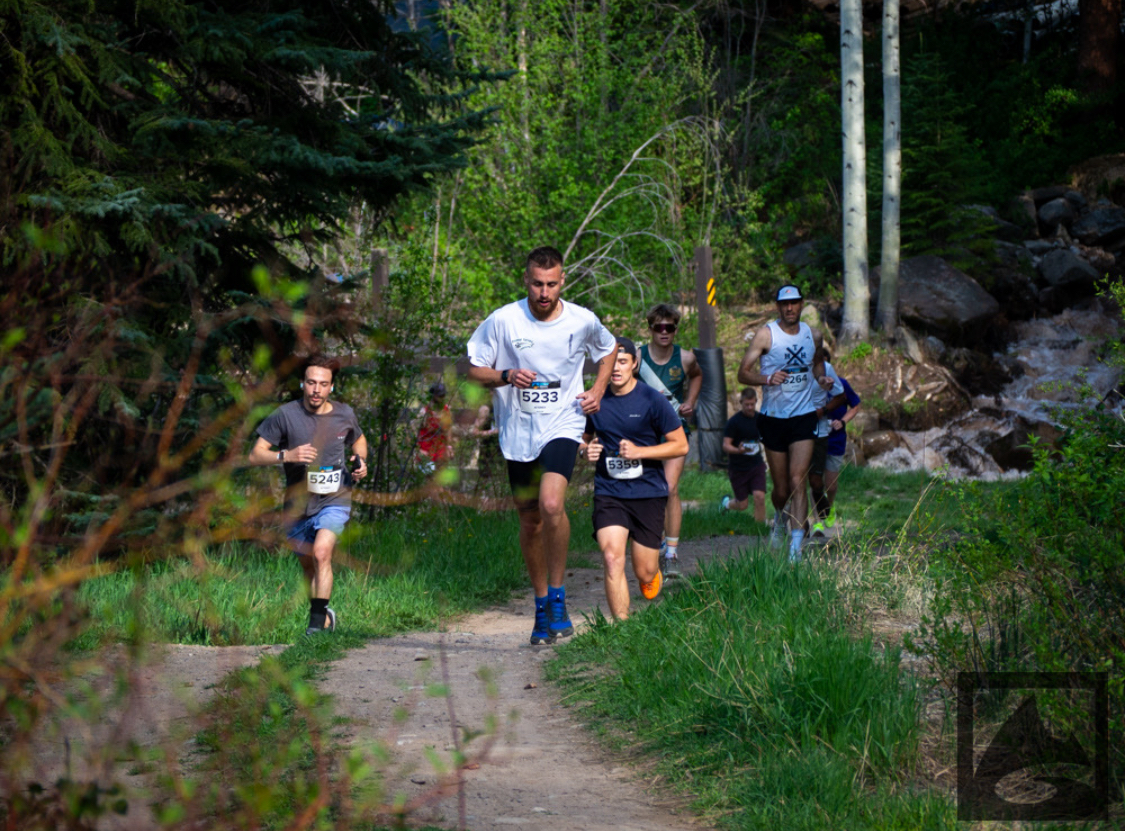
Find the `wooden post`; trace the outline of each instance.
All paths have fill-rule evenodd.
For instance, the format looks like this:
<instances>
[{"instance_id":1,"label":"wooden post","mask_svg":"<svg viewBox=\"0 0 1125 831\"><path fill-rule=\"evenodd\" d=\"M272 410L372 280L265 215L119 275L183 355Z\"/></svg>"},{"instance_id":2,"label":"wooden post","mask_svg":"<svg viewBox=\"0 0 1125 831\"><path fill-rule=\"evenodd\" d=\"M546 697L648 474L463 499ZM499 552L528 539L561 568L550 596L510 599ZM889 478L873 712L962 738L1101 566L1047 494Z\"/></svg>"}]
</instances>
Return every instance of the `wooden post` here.
<instances>
[{"instance_id":1,"label":"wooden post","mask_svg":"<svg viewBox=\"0 0 1125 831\"><path fill-rule=\"evenodd\" d=\"M716 286L713 274L713 260L710 246L700 246L695 249L694 259L696 278L696 289L699 336L699 347L704 348L715 348L717 344L716 319L715 311L716 305Z\"/></svg>"}]
</instances>

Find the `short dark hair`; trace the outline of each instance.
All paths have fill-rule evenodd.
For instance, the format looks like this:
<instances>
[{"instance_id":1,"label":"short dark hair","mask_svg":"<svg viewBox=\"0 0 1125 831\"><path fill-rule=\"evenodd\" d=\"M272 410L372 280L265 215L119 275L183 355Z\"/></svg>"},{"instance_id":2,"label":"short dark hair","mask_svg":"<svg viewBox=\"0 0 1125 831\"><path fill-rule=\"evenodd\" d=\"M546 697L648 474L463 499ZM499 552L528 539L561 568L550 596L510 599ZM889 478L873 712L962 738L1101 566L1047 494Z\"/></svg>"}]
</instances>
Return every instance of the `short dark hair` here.
<instances>
[{"instance_id":1,"label":"short dark hair","mask_svg":"<svg viewBox=\"0 0 1125 831\"><path fill-rule=\"evenodd\" d=\"M551 269L557 266L561 266L563 262L563 255L555 248L551 246L541 246L534 249L528 254L526 264L526 272L529 274L532 268L536 268L544 270Z\"/></svg>"},{"instance_id":2,"label":"short dark hair","mask_svg":"<svg viewBox=\"0 0 1125 831\"><path fill-rule=\"evenodd\" d=\"M673 305L666 303L659 303L650 308L646 316L649 326L654 325L657 320L665 319L669 319L676 325L678 325L682 316L680 311Z\"/></svg>"},{"instance_id":3,"label":"short dark hair","mask_svg":"<svg viewBox=\"0 0 1125 831\"><path fill-rule=\"evenodd\" d=\"M308 368L316 367L321 368L326 368L331 372L333 382L335 375L339 370L340 364L339 359L321 353L316 353L309 358L305 365L305 370L302 374L303 377Z\"/></svg>"},{"instance_id":4,"label":"short dark hair","mask_svg":"<svg viewBox=\"0 0 1125 831\"><path fill-rule=\"evenodd\" d=\"M757 400L758 395L755 389L751 387L746 387L741 390L740 395L740 400L743 399L753 398L753 399Z\"/></svg>"}]
</instances>

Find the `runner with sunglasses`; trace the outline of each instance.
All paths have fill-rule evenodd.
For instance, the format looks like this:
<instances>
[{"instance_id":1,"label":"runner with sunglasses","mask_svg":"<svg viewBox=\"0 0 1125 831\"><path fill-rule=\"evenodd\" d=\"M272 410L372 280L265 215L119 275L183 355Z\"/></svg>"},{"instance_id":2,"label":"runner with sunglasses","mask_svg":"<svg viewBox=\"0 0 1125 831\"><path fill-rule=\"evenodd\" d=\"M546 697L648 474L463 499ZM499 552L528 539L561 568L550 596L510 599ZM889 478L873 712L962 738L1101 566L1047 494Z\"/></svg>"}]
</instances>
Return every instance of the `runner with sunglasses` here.
<instances>
[{"instance_id":1,"label":"runner with sunglasses","mask_svg":"<svg viewBox=\"0 0 1125 831\"><path fill-rule=\"evenodd\" d=\"M688 421L694 413L702 385L702 371L692 351L673 344L681 316L679 310L670 304L661 303L652 307L647 314L651 343L640 346L640 379L663 394L679 415L686 435L690 435ZM680 574L677 551L682 520L682 506L678 488L686 457L680 456L664 460L664 472L668 487L668 499L665 512L664 538L661 544L661 563L664 576L677 578Z\"/></svg>"}]
</instances>

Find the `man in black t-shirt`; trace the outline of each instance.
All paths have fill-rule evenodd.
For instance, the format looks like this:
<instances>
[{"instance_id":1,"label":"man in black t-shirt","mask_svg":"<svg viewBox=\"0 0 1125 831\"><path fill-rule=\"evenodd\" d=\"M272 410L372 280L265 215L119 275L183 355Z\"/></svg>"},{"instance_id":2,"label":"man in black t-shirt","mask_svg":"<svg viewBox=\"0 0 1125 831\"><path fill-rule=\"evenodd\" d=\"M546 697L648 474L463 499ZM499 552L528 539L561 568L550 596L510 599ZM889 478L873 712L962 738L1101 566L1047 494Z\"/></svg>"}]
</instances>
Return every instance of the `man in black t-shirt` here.
<instances>
[{"instance_id":1,"label":"man in black t-shirt","mask_svg":"<svg viewBox=\"0 0 1125 831\"><path fill-rule=\"evenodd\" d=\"M596 463L593 519L594 535L604 556L606 597L612 618L625 619L629 611L629 593L625 570L626 550L631 536L633 568L645 597L650 600L658 596L663 581L658 548L662 536L668 493L663 460L686 455L688 443L680 418L664 396L635 378L638 359L636 346L629 338L619 337L609 385L598 412L589 416L579 453Z\"/></svg>"},{"instance_id":2,"label":"man in black t-shirt","mask_svg":"<svg viewBox=\"0 0 1125 831\"><path fill-rule=\"evenodd\" d=\"M331 558L337 541L350 517L352 482L366 477L367 444L352 407L330 400L337 363L334 359L319 355L310 359L304 373L301 399L283 405L264 420L257 430L259 436L248 457L251 466L283 465L286 481L285 513L289 524L288 537L290 546L299 557L308 585L310 600L310 618L306 635L335 630L336 613L328 607L333 581Z\"/></svg>"},{"instance_id":3,"label":"man in black t-shirt","mask_svg":"<svg viewBox=\"0 0 1125 831\"><path fill-rule=\"evenodd\" d=\"M723 449L729 456L728 474L735 496L724 496L721 505L724 510L742 511L748 507L749 495L753 495L755 521L765 523L765 498L766 478L756 411L757 395L755 389L743 388L740 397L741 410L728 421L724 432Z\"/></svg>"}]
</instances>

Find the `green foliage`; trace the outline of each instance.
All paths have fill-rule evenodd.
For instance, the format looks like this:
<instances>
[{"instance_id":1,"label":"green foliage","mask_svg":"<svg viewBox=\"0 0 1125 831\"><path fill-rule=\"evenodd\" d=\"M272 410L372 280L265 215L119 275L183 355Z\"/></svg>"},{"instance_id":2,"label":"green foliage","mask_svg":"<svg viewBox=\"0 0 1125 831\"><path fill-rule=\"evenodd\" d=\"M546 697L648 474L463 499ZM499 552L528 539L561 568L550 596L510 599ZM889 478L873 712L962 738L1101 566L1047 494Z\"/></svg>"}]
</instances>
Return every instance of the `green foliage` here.
<instances>
[{"instance_id":1,"label":"green foliage","mask_svg":"<svg viewBox=\"0 0 1125 831\"><path fill-rule=\"evenodd\" d=\"M827 575L808 565L796 569L772 553L750 549L734 560L705 565L699 574L658 604L615 625L596 619L593 628L558 650L559 659L547 665L549 675L564 685L586 719L625 730L657 757L659 770L675 787L697 795L697 807L723 814L726 827L849 828L953 828L952 806L938 798L915 798L899 792L894 783L917 754L919 690L899 666L897 655L874 648L869 638L856 638L846 630L847 604ZM654 649L664 657L653 663Z\"/></svg>"},{"instance_id":2,"label":"green foliage","mask_svg":"<svg viewBox=\"0 0 1125 831\"><path fill-rule=\"evenodd\" d=\"M983 142L970 134L964 124L965 114L971 105L963 100L952 87L949 73L939 55L922 54L907 63L903 71L902 107L913 128L903 134L902 230L904 251L912 255L933 254L945 257L955 264L966 265L962 251L979 247L984 252L989 227L983 214L969 207L970 203L988 200L992 194L989 168L981 148Z\"/></svg>"},{"instance_id":3,"label":"green foliage","mask_svg":"<svg viewBox=\"0 0 1125 831\"><path fill-rule=\"evenodd\" d=\"M714 140L706 118L687 119L690 105L707 99L707 64L692 17L677 10L616 0L593 6L550 0L529 6L497 0L449 4L445 22L456 37L456 57L461 67L491 66L512 71L506 83L481 88L470 100L475 107L496 109L486 139L470 153L470 164L441 186L437 198L419 198L402 216L399 227L417 228L436 218L437 246L448 260L450 281L456 284L461 298L479 311L518 296L524 255L536 245L553 244L568 254L568 297L590 305L623 304L639 312L652 298L653 286L681 288L685 252L709 221L716 183L707 143Z\"/></svg>"},{"instance_id":4,"label":"green foliage","mask_svg":"<svg viewBox=\"0 0 1125 831\"><path fill-rule=\"evenodd\" d=\"M1056 24L1037 34L1029 55L1024 56L1022 24L1006 32L993 21L980 21L983 11L967 6L964 14L951 16L939 27L923 26L903 47L909 53L921 51L942 57L952 92L966 105L958 119L979 146L989 170L988 202L1000 206L1020 190L1062 180L1068 167L1079 161L1125 147L1120 130L1097 109L1101 103L1080 91L1081 82L1076 73L1074 29ZM904 124L911 123L910 115L904 111Z\"/></svg>"},{"instance_id":5,"label":"green foliage","mask_svg":"<svg viewBox=\"0 0 1125 831\"><path fill-rule=\"evenodd\" d=\"M1054 448L1033 440L1034 468L1027 477L998 490L967 483L956 491L965 528L952 543L937 550L932 563L936 581L933 609L920 626L917 647L930 653L943 672L1001 670L1116 671L1125 659L1125 581L1121 577L1120 560L1125 541L1120 495L1125 484L1122 450L1125 445L1125 423L1119 414L1096 408L1055 414L1067 431ZM1082 706L1059 703L1054 722L1081 734L1087 722ZM1120 708L1123 693L1118 680L1111 683L1111 731L1122 730ZM1125 773L1125 756L1118 747L1111 749L1112 776L1119 782Z\"/></svg>"},{"instance_id":6,"label":"green foliage","mask_svg":"<svg viewBox=\"0 0 1125 831\"><path fill-rule=\"evenodd\" d=\"M347 1L330 7L305 1L242 4L234 11L188 0L124 7L56 0L46 3L10 2L0 16L7 75L0 97L0 120L16 165L5 167L2 189L8 196L0 246L8 267L34 252L22 230L25 224L53 229L64 243L64 261L131 273L154 267L182 289L182 280L206 292L244 283L251 263L263 260L275 268L302 266L278 260L278 242L325 243L358 198L384 211L402 194L423 186L432 172L458 165L469 142L464 132L482 123L480 114L461 116L455 92L463 80L424 36L392 30L387 5ZM427 77L455 93L440 99L424 92L418 81Z\"/></svg>"}]
</instances>

